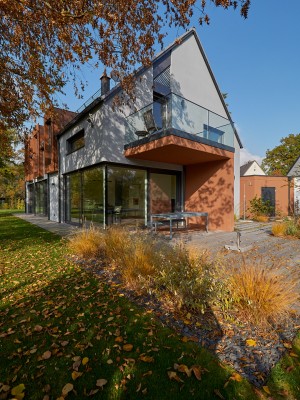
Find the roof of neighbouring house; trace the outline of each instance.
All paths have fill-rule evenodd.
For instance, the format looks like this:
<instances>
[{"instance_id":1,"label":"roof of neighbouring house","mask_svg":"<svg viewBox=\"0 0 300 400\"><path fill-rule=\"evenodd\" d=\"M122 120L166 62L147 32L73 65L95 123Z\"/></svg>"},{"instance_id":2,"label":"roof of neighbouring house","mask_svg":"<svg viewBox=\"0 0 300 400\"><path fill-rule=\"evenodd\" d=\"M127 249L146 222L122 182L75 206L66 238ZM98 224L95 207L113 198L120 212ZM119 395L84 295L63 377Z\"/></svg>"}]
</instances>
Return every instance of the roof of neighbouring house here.
<instances>
[{"instance_id":1,"label":"roof of neighbouring house","mask_svg":"<svg viewBox=\"0 0 300 400\"><path fill-rule=\"evenodd\" d=\"M254 161L249 161L245 164L240 167L240 176L245 176L252 166L253 168L258 167L259 171L264 173L262 174L263 173L257 174L257 175L265 175L264 171L262 169L259 165L256 160L252 160ZM256 174L250 174L255 176Z\"/></svg>"},{"instance_id":2,"label":"roof of neighbouring house","mask_svg":"<svg viewBox=\"0 0 300 400\"><path fill-rule=\"evenodd\" d=\"M192 28L186 32L182 35L176 39L171 44L166 47L153 58L152 64L167 54L167 53L172 51L175 47L180 46L182 42L189 38L190 36L194 35L196 41L202 56L205 62L221 101L227 116L228 120L232 123L235 135L240 147L243 148L243 146L239 136L235 128L230 114L228 110L224 99L213 73L199 38L195 28ZM120 84L118 84L107 93L105 95L101 95L100 90L99 90L91 97L92 101L87 100L88 105L71 120L61 131L58 136L62 135L63 133L81 119L88 113L92 111L96 107L102 103L106 100L116 95L122 89ZM135 73L137 77L150 67L141 66Z\"/></svg>"},{"instance_id":3,"label":"roof of neighbouring house","mask_svg":"<svg viewBox=\"0 0 300 400\"><path fill-rule=\"evenodd\" d=\"M300 176L300 155L296 160L293 165L290 169L287 174L287 176Z\"/></svg>"}]
</instances>

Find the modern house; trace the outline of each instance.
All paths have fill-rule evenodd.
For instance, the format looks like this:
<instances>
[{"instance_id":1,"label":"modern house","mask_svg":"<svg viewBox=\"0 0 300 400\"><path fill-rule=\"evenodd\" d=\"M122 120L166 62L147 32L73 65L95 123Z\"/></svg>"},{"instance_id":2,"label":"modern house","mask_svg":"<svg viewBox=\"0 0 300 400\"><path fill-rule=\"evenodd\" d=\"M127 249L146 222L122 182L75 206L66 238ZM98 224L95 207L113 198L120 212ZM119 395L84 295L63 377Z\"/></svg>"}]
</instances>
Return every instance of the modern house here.
<instances>
[{"instance_id":1,"label":"modern house","mask_svg":"<svg viewBox=\"0 0 300 400\"><path fill-rule=\"evenodd\" d=\"M296 215L300 215L300 156L299 156L289 171L287 175L291 181L292 180L293 180L293 184L294 194L293 198L294 204L294 214Z\"/></svg>"},{"instance_id":2,"label":"modern house","mask_svg":"<svg viewBox=\"0 0 300 400\"><path fill-rule=\"evenodd\" d=\"M209 230L233 231L234 225L234 212L240 201L239 187L240 179L239 151L242 146L224 101L195 30L191 29L155 57L150 67L139 69L136 74L135 102L129 99L121 105L116 105L116 100L124 95L120 86L110 87L110 78L104 74L101 78L101 92L90 101L56 136L58 144L58 173L48 175L47 212L48 218L62 222L81 224L85 221L93 221L105 226L117 221L146 225L151 214L181 210L209 213ZM27 211L32 212L30 204L33 182L27 182ZM193 221L204 226L204 221Z\"/></svg>"}]
</instances>

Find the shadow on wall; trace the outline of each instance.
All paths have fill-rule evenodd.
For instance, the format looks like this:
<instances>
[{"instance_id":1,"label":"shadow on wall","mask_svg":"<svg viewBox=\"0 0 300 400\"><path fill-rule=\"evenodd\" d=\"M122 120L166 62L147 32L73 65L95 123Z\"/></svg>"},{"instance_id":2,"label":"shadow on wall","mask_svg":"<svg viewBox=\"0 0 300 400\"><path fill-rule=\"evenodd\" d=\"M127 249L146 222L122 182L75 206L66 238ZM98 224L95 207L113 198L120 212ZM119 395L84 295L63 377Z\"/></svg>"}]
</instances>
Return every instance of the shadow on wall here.
<instances>
[{"instance_id":1,"label":"shadow on wall","mask_svg":"<svg viewBox=\"0 0 300 400\"><path fill-rule=\"evenodd\" d=\"M234 194L233 159L224 160L204 163L188 166L186 168L186 209L190 211L201 211L209 213L209 229L215 230L219 229L232 231L234 227Z\"/></svg>"}]
</instances>

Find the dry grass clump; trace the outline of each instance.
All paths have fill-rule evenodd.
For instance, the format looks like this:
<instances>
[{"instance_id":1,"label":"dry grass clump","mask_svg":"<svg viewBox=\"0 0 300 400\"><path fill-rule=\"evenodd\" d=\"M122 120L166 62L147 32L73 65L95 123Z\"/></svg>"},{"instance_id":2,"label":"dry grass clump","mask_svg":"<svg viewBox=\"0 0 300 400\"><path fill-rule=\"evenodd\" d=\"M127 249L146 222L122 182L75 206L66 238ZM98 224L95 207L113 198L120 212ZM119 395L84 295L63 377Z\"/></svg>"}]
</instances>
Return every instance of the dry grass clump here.
<instances>
[{"instance_id":1,"label":"dry grass clump","mask_svg":"<svg viewBox=\"0 0 300 400\"><path fill-rule=\"evenodd\" d=\"M228 278L227 282L232 304L238 311L241 317L253 323L263 326L269 323L279 323L289 316L295 305L299 300L299 293L297 286L298 279L291 273L283 270L276 270L274 266L266 268L261 262L244 262L239 266L231 267L228 273Z\"/></svg>"},{"instance_id":2,"label":"dry grass clump","mask_svg":"<svg viewBox=\"0 0 300 400\"><path fill-rule=\"evenodd\" d=\"M258 215L253 218L253 219L257 221L258 222L265 223L269 221L269 217L266 215Z\"/></svg>"},{"instance_id":3,"label":"dry grass clump","mask_svg":"<svg viewBox=\"0 0 300 400\"><path fill-rule=\"evenodd\" d=\"M280 237L285 236L286 232L286 228L285 223L281 222L279 223L277 223L273 224L272 229L272 234L277 237Z\"/></svg>"},{"instance_id":4,"label":"dry grass clump","mask_svg":"<svg viewBox=\"0 0 300 400\"><path fill-rule=\"evenodd\" d=\"M159 273L156 279L160 291L159 295L168 297L169 302L173 302L176 307L180 309L184 306L197 311L204 312L208 303L214 299L218 292L218 286L219 282L216 264L211 262L206 251L195 251L195 249L187 249L184 245L180 244L163 255ZM160 289L164 289L162 293Z\"/></svg>"},{"instance_id":5,"label":"dry grass clump","mask_svg":"<svg viewBox=\"0 0 300 400\"><path fill-rule=\"evenodd\" d=\"M119 227L112 227L107 230L105 237L105 250L106 256L109 262L113 262L118 268L124 282L132 288L139 291L147 289L151 284L151 279L155 274L159 266L159 258L157 250L158 243L147 234L141 232L137 233L131 232L127 229Z\"/></svg>"},{"instance_id":6,"label":"dry grass clump","mask_svg":"<svg viewBox=\"0 0 300 400\"><path fill-rule=\"evenodd\" d=\"M99 256L103 252L104 248L104 233L92 225L88 228L85 228L80 230L71 236L69 238L68 243L68 247L72 253L82 258L87 259Z\"/></svg>"}]
</instances>

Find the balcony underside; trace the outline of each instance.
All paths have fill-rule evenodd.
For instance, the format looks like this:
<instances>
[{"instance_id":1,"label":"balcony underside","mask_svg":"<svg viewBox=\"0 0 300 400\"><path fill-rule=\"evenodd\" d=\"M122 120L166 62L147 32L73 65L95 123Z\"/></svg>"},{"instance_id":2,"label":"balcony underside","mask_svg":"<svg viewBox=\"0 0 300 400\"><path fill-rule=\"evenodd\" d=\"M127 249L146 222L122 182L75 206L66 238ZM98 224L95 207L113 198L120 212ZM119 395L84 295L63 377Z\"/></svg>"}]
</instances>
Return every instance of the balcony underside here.
<instances>
[{"instance_id":1,"label":"balcony underside","mask_svg":"<svg viewBox=\"0 0 300 400\"><path fill-rule=\"evenodd\" d=\"M190 165L233 158L234 152L234 148L222 145L210 144L209 141L202 138L198 138L195 141L195 135L190 135L185 133L159 132L129 144L125 146L124 155L129 158L139 159L160 162L170 163L184 165Z\"/></svg>"}]
</instances>

